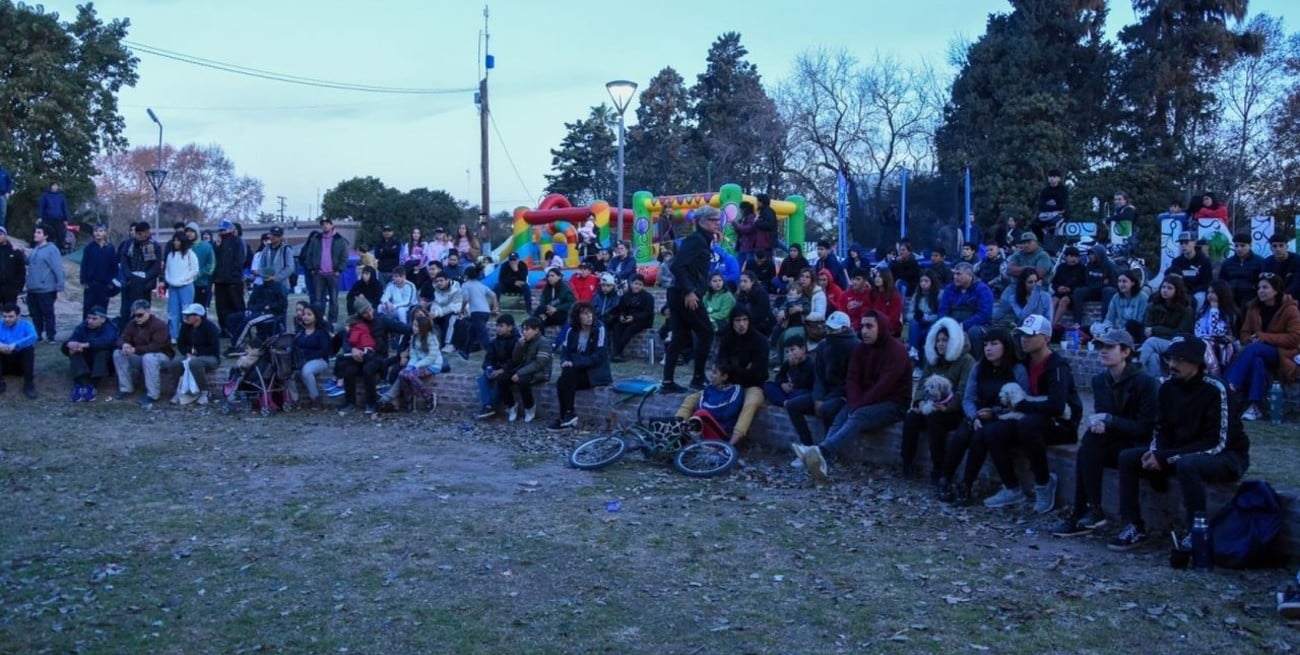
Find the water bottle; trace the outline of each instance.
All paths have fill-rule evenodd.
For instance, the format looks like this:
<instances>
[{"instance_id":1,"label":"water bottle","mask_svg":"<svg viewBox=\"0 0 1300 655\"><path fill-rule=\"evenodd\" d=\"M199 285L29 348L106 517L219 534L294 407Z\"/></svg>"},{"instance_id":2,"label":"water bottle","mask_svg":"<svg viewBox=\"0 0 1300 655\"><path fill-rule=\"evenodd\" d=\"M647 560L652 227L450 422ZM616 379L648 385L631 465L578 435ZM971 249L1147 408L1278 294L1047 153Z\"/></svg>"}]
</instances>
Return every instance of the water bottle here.
<instances>
[{"instance_id":1,"label":"water bottle","mask_svg":"<svg viewBox=\"0 0 1300 655\"><path fill-rule=\"evenodd\" d=\"M1192 569L1208 570L1213 568L1213 557L1208 524L1204 512L1197 512L1194 517L1190 535L1192 551Z\"/></svg>"},{"instance_id":2,"label":"water bottle","mask_svg":"<svg viewBox=\"0 0 1300 655\"><path fill-rule=\"evenodd\" d=\"M1281 425L1283 421L1285 403L1285 399L1283 389L1279 381L1273 381L1270 391L1270 422L1274 425Z\"/></svg>"},{"instance_id":3,"label":"water bottle","mask_svg":"<svg viewBox=\"0 0 1300 655\"><path fill-rule=\"evenodd\" d=\"M1067 331L1067 340L1069 349L1077 351L1080 347L1080 332L1078 328L1072 328Z\"/></svg>"}]
</instances>

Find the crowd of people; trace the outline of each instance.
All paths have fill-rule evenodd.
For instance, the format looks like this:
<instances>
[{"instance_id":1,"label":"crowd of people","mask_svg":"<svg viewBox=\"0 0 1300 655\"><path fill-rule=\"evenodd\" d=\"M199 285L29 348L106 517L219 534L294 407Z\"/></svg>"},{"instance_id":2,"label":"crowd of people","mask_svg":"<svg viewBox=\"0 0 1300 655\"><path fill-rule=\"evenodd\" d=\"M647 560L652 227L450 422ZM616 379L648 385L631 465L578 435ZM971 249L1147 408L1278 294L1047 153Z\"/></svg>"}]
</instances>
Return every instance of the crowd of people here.
<instances>
[{"instance_id":1,"label":"crowd of people","mask_svg":"<svg viewBox=\"0 0 1300 655\"><path fill-rule=\"evenodd\" d=\"M1079 442L1076 499L1058 534L1076 534L1102 527L1100 469L1119 466L1124 528L1111 546L1123 550L1146 538L1135 500L1137 479L1181 479L1189 515L1204 511L1204 482L1236 480L1248 466L1248 443L1239 423L1263 415L1269 383L1294 381L1300 348L1300 259L1277 237L1269 259L1253 254L1245 234L1216 272L1189 232L1179 235L1181 250L1149 299L1136 275L1113 267L1104 247L1065 248L1058 266L1033 231L995 234L979 249L967 244L952 263L936 248L924 267L906 240L873 263L855 246L841 262L831 242L818 242L813 260L794 245L778 265L766 239L734 258L718 247L720 214L706 207L695 211L695 230L663 248L657 283L666 290L662 392L685 395L678 414L704 417L709 435L742 443L765 403L786 409L795 433L795 464L821 480L861 434L902 423L901 474L912 478L921 434L929 445L931 479L940 500L968 505L985 459L991 459L1001 488L981 502L990 508L1028 503L1013 462L1020 451L1031 465L1034 512L1049 513L1056 505L1056 475L1048 465L1047 446ZM236 356L241 324L255 314L271 314L293 338L296 368L285 386L289 401L309 408L341 395L343 414L362 403L367 413L433 400L433 377L450 370L450 354L465 360L481 349L478 419L536 420L538 387L553 380L559 411L548 427L559 432L577 426L576 392L610 384L631 340L654 325L655 301L625 244L587 248L575 274L549 267L538 290L530 282L528 265L513 254L500 266L495 287L485 285L480 245L465 226L426 243L417 229L402 243L385 225L339 311L340 281L351 247L327 219L295 255L277 226L253 253L229 221L207 234L193 224L177 225L167 242L157 243L147 223L135 224L132 237L114 246L100 225L82 257L83 318L60 348L69 359L72 402L94 400L100 379L116 377L116 400L132 398L137 377L143 379L143 408L163 399L162 373L178 377L173 404L209 403L207 377L221 365L223 334ZM54 299L64 288L62 261L43 222L34 230L30 254L16 250L0 227L0 364L21 376L31 398L35 343L55 341ZM1098 349L1105 371L1092 379L1093 413L1085 417L1068 359L1049 347L1064 327L1076 328ZM309 297L288 312L289 291L305 275ZM164 317L149 302L160 277L169 293ZM500 312L501 295L521 295L523 317ZM1089 301L1106 306L1101 321L1082 326ZM31 321L19 320L18 295L25 290ZM108 313L109 299L121 295L118 319ZM686 386L675 380L679 365L692 371ZM815 441L808 417L821 421L823 437Z\"/></svg>"}]
</instances>

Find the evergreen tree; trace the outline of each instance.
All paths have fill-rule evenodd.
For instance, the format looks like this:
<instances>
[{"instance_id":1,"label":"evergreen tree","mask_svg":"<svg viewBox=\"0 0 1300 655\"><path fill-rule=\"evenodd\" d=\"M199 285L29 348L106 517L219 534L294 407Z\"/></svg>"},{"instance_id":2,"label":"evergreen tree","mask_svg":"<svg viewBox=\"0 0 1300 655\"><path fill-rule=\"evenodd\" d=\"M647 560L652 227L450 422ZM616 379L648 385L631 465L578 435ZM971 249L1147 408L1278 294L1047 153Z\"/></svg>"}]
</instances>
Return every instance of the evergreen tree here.
<instances>
[{"instance_id":1,"label":"evergreen tree","mask_svg":"<svg viewBox=\"0 0 1300 655\"><path fill-rule=\"evenodd\" d=\"M707 56L708 65L691 90L701 152L705 162L707 180L715 187L731 181L753 192L776 192L780 185L784 161L786 130L774 102L763 87L756 66L744 59L748 51L741 45L739 33L729 32L720 36L712 45Z\"/></svg>"},{"instance_id":2,"label":"evergreen tree","mask_svg":"<svg viewBox=\"0 0 1300 655\"><path fill-rule=\"evenodd\" d=\"M986 227L1006 213L1026 218L1035 210L1035 200L1049 169L1060 168L1071 174L1085 169L1091 160L1103 154L1104 139L1112 122L1106 110L1107 85L1114 55L1102 36L1107 7L1103 0L1011 0L1012 13L990 15L985 34L965 52L964 64L953 84L944 120L936 134L936 147L941 169L954 172L970 164L976 216Z\"/></svg>"},{"instance_id":3,"label":"evergreen tree","mask_svg":"<svg viewBox=\"0 0 1300 655\"><path fill-rule=\"evenodd\" d=\"M548 182L547 193L561 193L575 205L588 204L599 199L613 201L617 191L617 113L608 104L592 107L587 119L564 124L568 132L558 148L551 150L553 173L546 176Z\"/></svg>"},{"instance_id":4,"label":"evergreen tree","mask_svg":"<svg viewBox=\"0 0 1300 655\"><path fill-rule=\"evenodd\" d=\"M628 127L625 160L625 184L628 194L638 190L648 190L656 194L674 194L703 190L705 186L703 158L698 149L700 141L692 118L689 95L682 76L670 66L660 71L641 92L636 125Z\"/></svg>"}]
</instances>

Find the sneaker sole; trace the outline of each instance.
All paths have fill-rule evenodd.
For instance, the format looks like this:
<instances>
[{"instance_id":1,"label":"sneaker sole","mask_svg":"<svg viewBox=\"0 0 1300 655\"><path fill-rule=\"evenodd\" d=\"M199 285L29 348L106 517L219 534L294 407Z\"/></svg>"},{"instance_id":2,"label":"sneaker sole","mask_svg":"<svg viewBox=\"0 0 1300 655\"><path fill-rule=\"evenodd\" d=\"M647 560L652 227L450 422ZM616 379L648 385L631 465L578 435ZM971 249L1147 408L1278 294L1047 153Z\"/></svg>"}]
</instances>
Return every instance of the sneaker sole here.
<instances>
[{"instance_id":1,"label":"sneaker sole","mask_svg":"<svg viewBox=\"0 0 1300 655\"><path fill-rule=\"evenodd\" d=\"M1108 544L1106 548L1112 552L1121 553L1129 552L1140 548L1145 542L1145 540L1132 544L1124 545Z\"/></svg>"},{"instance_id":2,"label":"sneaker sole","mask_svg":"<svg viewBox=\"0 0 1300 655\"><path fill-rule=\"evenodd\" d=\"M1108 519L1104 519L1092 524L1081 525L1080 528L1086 529L1090 531L1105 527L1109 524Z\"/></svg>"},{"instance_id":3,"label":"sneaker sole","mask_svg":"<svg viewBox=\"0 0 1300 655\"><path fill-rule=\"evenodd\" d=\"M1024 497L1008 501L1002 501L995 503L990 503L988 499L983 502L984 507L992 509L997 509L1015 506L1023 504L1026 500Z\"/></svg>"},{"instance_id":4,"label":"sneaker sole","mask_svg":"<svg viewBox=\"0 0 1300 655\"><path fill-rule=\"evenodd\" d=\"M1089 535L1095 530L1081 526L1072 531L1054 531L1051 533L1053 537L1064 538L1069 538Z\"/></svg>"}]
</instances>

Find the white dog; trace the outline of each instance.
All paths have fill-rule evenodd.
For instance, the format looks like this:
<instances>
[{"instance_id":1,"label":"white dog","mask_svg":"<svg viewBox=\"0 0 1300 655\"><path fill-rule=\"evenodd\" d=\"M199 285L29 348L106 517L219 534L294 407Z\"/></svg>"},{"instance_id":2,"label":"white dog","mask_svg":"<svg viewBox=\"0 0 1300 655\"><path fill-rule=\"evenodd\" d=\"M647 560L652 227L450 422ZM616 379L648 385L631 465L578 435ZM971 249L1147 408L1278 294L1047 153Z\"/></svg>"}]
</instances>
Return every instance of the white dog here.
<instances>
[{"instance_id":1,"label":"white dog","mask_svg":"<svg viewBox=\"0 0 1300 655\"><path fill-rule=\"evenodd\" d=\"M954 398L952 382L942 375L935 374L926 378L922 383L923 397L918 406L920 413L927 416L939 410L937 405L952 403Z\"/></svg>"},{"instance_id":2,"label":"white dog","mask_svg":"<svg viewBox=\"0 0 1300 655\"><path fill-rule=\"evenodd\" d=\"M1018 384L1013 381L1004 385L999 392L999 403L1010 410L1002 414L1001 419L1010 420L1022 418L1026 415L1013 409L1017 404L1023 401L1045 401L1047 396L1031 396ZM1065 421L1069 421L1071 417L1071 407L1067 404L1060 418Z\"/></svg>"}]
</instances>

